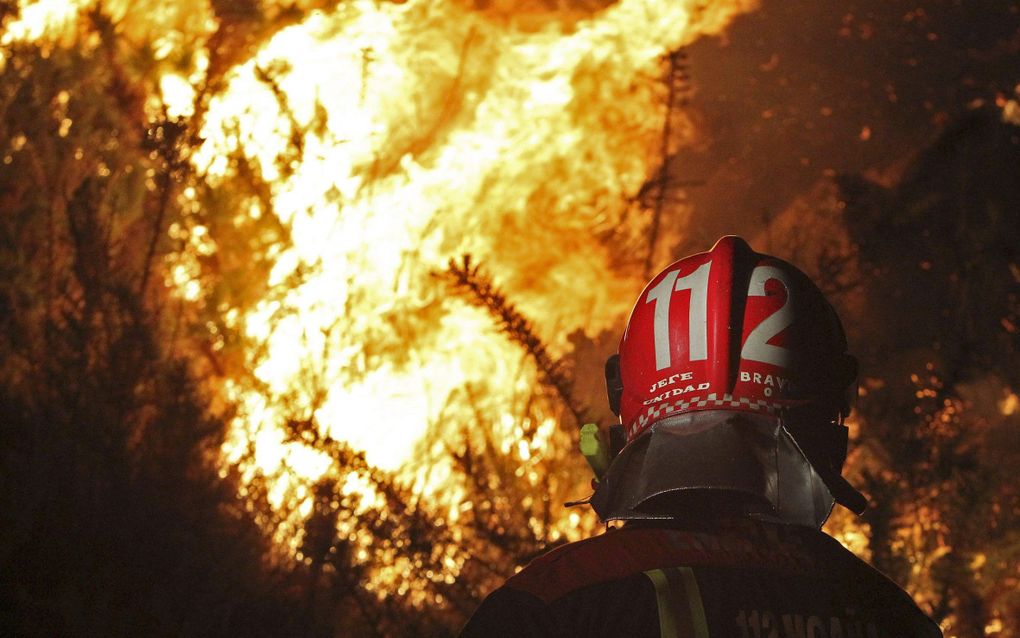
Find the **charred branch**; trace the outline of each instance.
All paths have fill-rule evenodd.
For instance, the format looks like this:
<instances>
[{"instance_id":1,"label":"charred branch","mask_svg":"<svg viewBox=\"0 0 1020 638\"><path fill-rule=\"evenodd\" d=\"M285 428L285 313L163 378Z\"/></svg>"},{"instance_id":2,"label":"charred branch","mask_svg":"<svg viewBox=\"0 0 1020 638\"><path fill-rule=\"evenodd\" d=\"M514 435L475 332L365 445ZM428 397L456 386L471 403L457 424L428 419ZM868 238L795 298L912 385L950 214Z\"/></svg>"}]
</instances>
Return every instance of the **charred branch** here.
<instances>
[{"instance_id":1,"label":"charred branch","mask_svg":"<svg viewBox=\"0 0 1020 638\"><path fill-rule=\"evenodd\" d=\"M664 120L660 142L660 168L656 178L642 189L654 188L655 195L644 270L646 277L651 273L663 212L667 203L669 183L668 172L671 156L670 149L673 133L674 109L687 106L690 91L687 55L682 48L668 54L667 58L668 68L665 80L667 91Z\"/></svg>"}]
</instances>

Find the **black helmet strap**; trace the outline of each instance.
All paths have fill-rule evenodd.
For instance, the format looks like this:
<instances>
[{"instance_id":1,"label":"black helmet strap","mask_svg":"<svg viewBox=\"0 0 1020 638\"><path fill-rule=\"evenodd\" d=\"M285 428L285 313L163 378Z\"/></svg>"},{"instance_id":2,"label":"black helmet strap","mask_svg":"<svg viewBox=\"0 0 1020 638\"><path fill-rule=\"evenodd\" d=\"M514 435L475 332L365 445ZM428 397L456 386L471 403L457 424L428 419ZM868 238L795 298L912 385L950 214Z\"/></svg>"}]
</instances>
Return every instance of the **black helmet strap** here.
<instances>
[{"instance_id":1,"label":"black helmet strap","mask_svg":"<svg viewBox=\"0 0 1020 638\"><path fill-rule=\"evenodd\" d=\"M623 386L619 354L614 354L607 359L605 366L605 371L606 385L609 405L611 410L616 416L620 415Z\"/></svg>"}]
</instances>

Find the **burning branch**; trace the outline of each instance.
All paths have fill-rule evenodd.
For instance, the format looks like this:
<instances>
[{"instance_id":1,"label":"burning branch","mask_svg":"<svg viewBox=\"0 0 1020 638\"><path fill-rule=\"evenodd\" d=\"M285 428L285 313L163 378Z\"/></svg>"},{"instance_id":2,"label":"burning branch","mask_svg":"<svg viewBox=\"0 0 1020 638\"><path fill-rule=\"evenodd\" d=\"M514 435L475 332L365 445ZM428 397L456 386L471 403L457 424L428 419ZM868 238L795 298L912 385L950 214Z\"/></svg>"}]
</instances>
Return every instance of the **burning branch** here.
<instances>
[{"instance_id":1,"label":"burning branch","mask_svg":"<svg viewBox=\"0 0 1020 638\"><path fill-rule=\"evenodd\" d=\"M584 423L587 409L577 403L572 394L573 381L560 363L552 358L541 339L536 335L531 324L481 270L480 266L472 265L470 255L464 255L459 263L455 259L451 259L446 270L440 276L446 278L455 289L469 294L477 304L487 309L498 322L501 330L513 341L521 346L535 361L541 382L554 389L564 405L570 412L578 425Z\"/></svg>"},{"instance_id":2,"label":"burning branch","mask_svg":"<svg viewBox=\"0 0 1020 638\"><path fill-rule=\"evenodd\" d=\"M672 156L670 149L673 127L674 109L687 106L691 90L690 83L689 66L686 53L682 48L669 53L667 57L668 65L665 81L667 88L666 107L660 143L660 152L661 162L657 175L644 186L637 196L641 201L651 188L655 188L651 227L649 231L648 246L644 267L646 277L651 275L661 222L662 215L666 205L669 193L669 166ZM674 182L675 186L699 185L704 182L697 180L689 181L685 180L681 182Z\"/></svg>"},{"instance_id":3,"label":"burning branch","mask_svg":"<svg viewBox=\"0 0 1020 638\"><path fill-rule=\"evenodd\" d=\"M646 276L650 273L657 241L662 212L666 197L667 189L667 167L669 159L669 150L674 104L680 79L686 79L686 56L683 50L673 51L668 56L669 68L666 79L667 89L666 109L662 132L660 148L661 164L657 193L653 211L652 224L649 235L649 244L644 268Z\"/></svg>"},{"instance_id":4,"label":"burning branch","mask_svg":"<svg viewBox=\"0 0 1020 638\"><path fill-rule=\"evenodd\" d=\"M155 210L152 231L147 248L137 294L142 295L146 293L151 271L157 255L158 242L165 231L164 227L176 184L181 181L183 172L188 170L184 152L184 145L192 141L187 139L188 133L188 123L182 120L169 117L164 107L162 119L154 123L146 133L144 146L157 154L164 165L159 177L159 191L157 199L152 205Z\"/></svg>"},{"instance_id":5,"label":"burning branch","mask_svg":"<svg viewBox=\"0 0 1020 638\"><path fill-rule=\"evenodd\" d=\"M286 119L289 125L289 144L286 149L277 159L277 165L283 175L292 175L297 164L304 155L305 149L305 128L298 121L286 92L280 84L279 79L289 68L285 61L275 61L264 67L255 65L254 70L256 79L266 85L275 98L280 109L281 116Z\"/></svg>"}]
</instances>

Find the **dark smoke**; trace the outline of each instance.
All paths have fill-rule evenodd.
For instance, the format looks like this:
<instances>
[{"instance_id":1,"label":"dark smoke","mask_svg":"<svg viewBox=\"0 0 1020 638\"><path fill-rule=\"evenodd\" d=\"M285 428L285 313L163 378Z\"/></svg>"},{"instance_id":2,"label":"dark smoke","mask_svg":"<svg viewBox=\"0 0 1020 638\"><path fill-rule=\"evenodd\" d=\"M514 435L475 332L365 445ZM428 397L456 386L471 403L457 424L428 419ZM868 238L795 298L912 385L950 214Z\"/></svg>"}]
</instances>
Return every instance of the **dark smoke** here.
<instances>
[{"instance_id":1,"label":"dark smoke","mask_svg":"<svg viewBox=\"0 0 1020 638\"><path fill-rule=\"evenodd\" d=\"M997 96L1012 94L1020 79L1020 2L1005 0L974 2L943 0L820 2L813 0L764 0L759 11L738 17L722 38L703 39L688 48L696 93L690 105L703 121L704 147L684 151L671 165L676 180L705 180L687 192L695 212L684 245L678 247L677 254L706 249L721 234L734 232L750 236L821 179L845 173L896 172L954 121L980 103L993 103Z\"/></svg>"}]
</instances>

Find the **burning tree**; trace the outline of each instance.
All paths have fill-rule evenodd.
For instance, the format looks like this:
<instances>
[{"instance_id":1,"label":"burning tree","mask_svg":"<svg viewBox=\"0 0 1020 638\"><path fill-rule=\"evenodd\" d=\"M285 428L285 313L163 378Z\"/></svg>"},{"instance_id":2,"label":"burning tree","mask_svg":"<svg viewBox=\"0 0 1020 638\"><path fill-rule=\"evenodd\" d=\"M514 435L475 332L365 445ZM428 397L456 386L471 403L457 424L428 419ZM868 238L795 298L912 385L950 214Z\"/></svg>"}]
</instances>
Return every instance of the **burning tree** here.
<instances>
[{"instance_id":1,"label":"burning tree","mask_svg":"<svg viewBox=\"0 0 1020 638\"><path fill-rule=\"evenodd\" d=\"M5 3L3 44L0 50L0 143L4 162L0 175L0 322L0 440L2 444L2 625L4 633L79 634L306 631L309 623L289 611L292 574L272 570L266 559L272 548L254 521L267 510L256 500L237 500L238 480L217 462L225 423L175 347L174 333L186 317L165 293L162 262L172 244L166 229L188 213L182 193L194 179L186 158L195 141L187 122L173 117L151 100L155 72L128 42L140 25L126 18L117 23L99 8L83 12L78 21L52 40L27 41L16 36L18 23Z\"/></svg>"}]
</instances>

